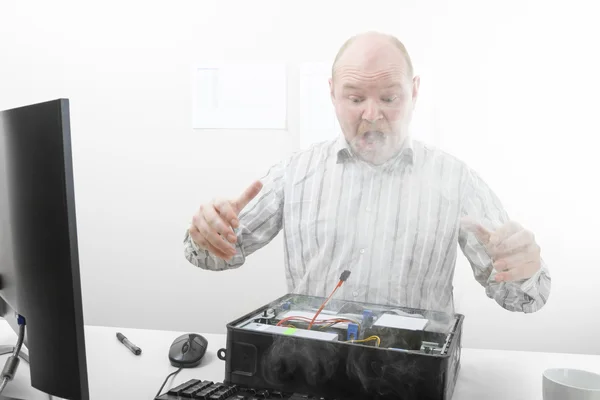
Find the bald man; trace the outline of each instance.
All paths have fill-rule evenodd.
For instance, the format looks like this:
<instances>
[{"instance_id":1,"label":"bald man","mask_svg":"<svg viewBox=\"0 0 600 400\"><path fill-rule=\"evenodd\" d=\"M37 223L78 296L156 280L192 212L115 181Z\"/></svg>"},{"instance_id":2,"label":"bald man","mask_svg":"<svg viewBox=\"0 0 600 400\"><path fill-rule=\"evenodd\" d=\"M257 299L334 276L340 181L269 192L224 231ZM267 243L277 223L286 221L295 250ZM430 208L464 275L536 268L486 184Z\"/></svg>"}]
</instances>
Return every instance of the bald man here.
<instances>
[{"instance_id":1,"label":"bald man","mask_svg":"<svg viewBox=\"0 0 600 400\"><path fill-rule=\"evenodd\" d=\"M455 157L410 138L409 128L419 91L420 78L414 74L408 51L396 37L370 32L352 37L341 48L335 60L329 85L331 97L342 132L336 140L318 143L272 167L264 178L254 183L237 199L219 199L200 206L184 239L185 256L193 265L206 270L220 271L240 267L249 255L266 245L282 230L284 235L285 275L290 292L327 297L344 269L353 273L336 295L348 300L454 312L452 281L459 247L470 263L475 278L485 290L486 295L506 310L528 313L541 309L550 295L550 277L533 234L509 218L497 197L476 172Z\"/></svg>"}]
</instances>

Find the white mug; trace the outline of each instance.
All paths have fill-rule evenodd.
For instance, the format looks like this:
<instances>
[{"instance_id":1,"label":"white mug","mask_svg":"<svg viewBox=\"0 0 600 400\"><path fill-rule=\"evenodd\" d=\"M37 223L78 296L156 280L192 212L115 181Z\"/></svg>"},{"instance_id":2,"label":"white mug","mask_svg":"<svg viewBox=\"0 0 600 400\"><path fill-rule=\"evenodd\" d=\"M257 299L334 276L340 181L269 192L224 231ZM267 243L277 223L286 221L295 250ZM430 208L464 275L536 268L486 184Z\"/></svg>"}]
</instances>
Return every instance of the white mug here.
<instances>
[{"instance_id":1,"label":"white mug","mask_svg":"<svg viewBox=\"0 0 600 400\"><path fill-rule=\"evenodd\" d=\"M557 368L544 371L543 376L543 400L600 400L600 375L590 372L582 370L565 368Z\"/></svg>"}]
</instances>

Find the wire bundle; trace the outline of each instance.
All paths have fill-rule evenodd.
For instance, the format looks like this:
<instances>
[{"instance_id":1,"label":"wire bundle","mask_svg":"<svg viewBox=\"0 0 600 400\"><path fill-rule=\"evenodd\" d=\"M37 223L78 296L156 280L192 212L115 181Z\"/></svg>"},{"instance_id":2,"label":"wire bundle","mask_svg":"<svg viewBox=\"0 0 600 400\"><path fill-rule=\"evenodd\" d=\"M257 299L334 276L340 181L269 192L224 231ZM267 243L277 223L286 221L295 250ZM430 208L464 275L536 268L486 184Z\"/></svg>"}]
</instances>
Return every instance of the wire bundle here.
<instances>
[{"instance_id":1,"label":"wire bundle","mask_svg":"<svg viewBox=\"0 0 600 400\"><path fill-rule=\"evenodd\" d=\"M301 322L308 323L308 331L315 325L317 325L319 329L325 329L330 328L339 323L353 323L357 325L360 332L361 327L359 321L347 318L341 318L341 317L317 320L317 316L321 313L325 306L334 295L338 288L340 288L350 275L350 271L346 270L341 275L337 285L335 287L327 299L322 304L312 319L299 316L285 317L277 323L277 326L286 326L294 328L296 327L289 322ZM381 342L380 338L374 335L367 338L358 340L348 340L347 343L363 343L370 342L374 340L376 341L376 346L379 347Z\"/></svg>"},{"instance_id":2,"label":"wire bundle","mask_svg":"<svg viewBox=\"0 0 600 400\"><path fill-rule=\"evenodd\" d=\"M355 320L344 318L329 318L331 319L326 319L314 321L313 325L316 325L319 330L326 329L331 327L339 323L353 323L357 324L360 331L360 323ZM309 318L298 316L291 316L293 317L288 317L281 320L277 323L277 326L283 326L295 328L290 322L298 321L307 323L313 321ZM374 341L376 341L376 346L379 347L382 340L377 336L373 335L367 338L358 340L349 340L344 342L351 343L364 343Z\"/></svg>"},{"instance_id":3,"label":"wire bundle","mask_svg":"<svg viewBox=\"0 0 600 400\"><path fill-rule=\"evenodd\" d=\"M375 340L376 340L376 346L379 347L381 342L381 339L377 336L374 335L367 338L358 340L350 340L346 342L351 343L362 343L369 342Z\"/></svg>"},{"instance_id":4,"label":"wire bundle","mask_svg":"<svg viewBox=\"0 0 600 400\"><path fill-rule=\"evenodd\" d=\"M333 318L314 321L314 319L298 316L291 316L293 317L288 317L281 320L277 323L277 326L281 326L284 325L289 326L288 322L294 322L294 321L311 323L314 325L318 325L320 329L328 328L339 323L354 323L358 325L360 330L360 324L358 321L346 318Z\"/></svg>"}]
</instances>

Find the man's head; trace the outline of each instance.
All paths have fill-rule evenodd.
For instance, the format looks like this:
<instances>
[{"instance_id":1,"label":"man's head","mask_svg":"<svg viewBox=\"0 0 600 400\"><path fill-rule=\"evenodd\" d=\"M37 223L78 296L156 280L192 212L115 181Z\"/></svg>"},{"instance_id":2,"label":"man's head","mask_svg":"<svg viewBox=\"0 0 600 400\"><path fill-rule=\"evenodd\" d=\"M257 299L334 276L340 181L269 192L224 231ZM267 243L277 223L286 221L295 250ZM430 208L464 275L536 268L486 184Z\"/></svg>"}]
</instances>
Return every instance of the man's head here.
<instances>
[{"instance_id":1,"label":"man's head","mask_svg":"<svg viewBox=\"0 0 600 400\"><path fill-rule=\"evenodd\" d=\"M408 130L419 89L419 78L413 76L413 67L409 56L403 44L393 36L372 32L368 32L350 38L340 49L333 65L330 86L331 96L342 131L354 153L364 160L374 164L381 164L397 154L408 134Z\"/></svg>"}]
</instances>

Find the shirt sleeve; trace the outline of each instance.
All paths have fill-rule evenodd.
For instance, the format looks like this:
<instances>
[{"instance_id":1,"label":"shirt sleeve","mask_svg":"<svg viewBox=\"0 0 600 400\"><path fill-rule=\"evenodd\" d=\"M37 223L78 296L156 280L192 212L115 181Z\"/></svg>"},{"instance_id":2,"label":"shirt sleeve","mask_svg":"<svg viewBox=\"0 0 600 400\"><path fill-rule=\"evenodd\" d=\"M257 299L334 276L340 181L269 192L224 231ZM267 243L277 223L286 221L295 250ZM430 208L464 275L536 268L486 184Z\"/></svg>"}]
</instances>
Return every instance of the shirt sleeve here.
<instances>
[{"instance_id":1,"label":"shirt sleeve","mask_svg":"<svg viewBox=\"0 0 600 400\"><path fill-rule=\"evenodd\" d=\"M511 282L496 282L495 277L497 272L493 267L491 258L473 234L460 226L459 231L459 244L463 253L469 261L475 278L485 289L486 295L497 302L500 306L510 311L532 313L541 309L546 303L550 295L551 283L550 274L545 262L541 259L541 268L529 279ZM467 169L462 209L462 217L467 216L473 218L489 230L495 230L507 222L509 218L499 199L477 173Z\"/></svg>"},{"instance_id":2,"label":"shirt sleeve","mask_svg":"<svg viewBox=\"0 0 600 400\"><path fill-rule=\"evenodd\" d=\"M206 270L219 271L237 268L244 264L246 257L268 244L280 231L282 227L283 203L284 198L283 181L285 170L285 163L282 162L270 168L266 176L261 179L263 186L260 193L240 212L239 219L240 225L234 231L238 237L235 245L237 252L229 261L223 260L206 250L199 248L187 231L184 238L184 254L186 259L195 266Z\"/></svg>"}]
</instances>

